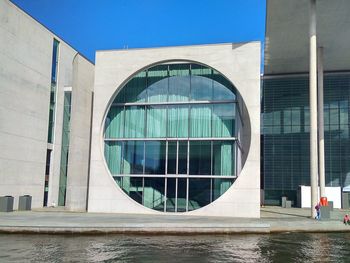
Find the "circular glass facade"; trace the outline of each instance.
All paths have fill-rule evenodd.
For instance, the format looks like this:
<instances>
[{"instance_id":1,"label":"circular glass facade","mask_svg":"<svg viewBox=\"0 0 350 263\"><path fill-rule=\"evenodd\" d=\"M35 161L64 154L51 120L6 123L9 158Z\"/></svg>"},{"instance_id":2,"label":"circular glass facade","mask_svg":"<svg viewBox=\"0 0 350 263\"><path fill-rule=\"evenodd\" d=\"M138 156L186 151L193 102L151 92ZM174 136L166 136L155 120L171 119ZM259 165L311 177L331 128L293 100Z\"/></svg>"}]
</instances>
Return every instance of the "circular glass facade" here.
<instances>
[{"instance_id":1,"label":"circular glass facade","mask_svg":"<svg viewBox=\"0 0 350 263\"><path fill-rule=\"evenodd\" d=\"M116 182L132 199L149 208L160 211L169 212L183 212L195 210L212 202L222 195L233 183L237 174L237 158L240 154L239 140L237 138L238 130L242 127L239 109L234 87L223 75L211 68L198 64L183 62L160 64L147 69L134 76L120 89L109 110L105 121L104 144L104 154L110 172Z\"/></svg>"}]
</instances>

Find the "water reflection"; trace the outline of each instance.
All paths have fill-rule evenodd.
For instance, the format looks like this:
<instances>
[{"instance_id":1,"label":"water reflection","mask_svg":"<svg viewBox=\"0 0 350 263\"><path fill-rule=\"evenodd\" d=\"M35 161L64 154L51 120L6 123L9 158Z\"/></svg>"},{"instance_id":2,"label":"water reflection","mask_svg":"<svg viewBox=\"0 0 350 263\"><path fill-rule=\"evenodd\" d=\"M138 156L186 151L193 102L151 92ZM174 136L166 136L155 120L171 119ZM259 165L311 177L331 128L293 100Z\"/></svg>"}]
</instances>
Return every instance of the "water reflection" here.
<instances>
[{"instance_id":1,"label":"water reflection","mask_svg":"<svg viewBox=\"0 0 350 263\"><path fill-rule=\"evenodd\" d=\"M277 235L234 235L212 236L143 236L121 235L95 236L61 236L39 235L0 235L0 262L321 262L343 262L349 260L350 238L345 234L279 234Z\"/></svg>"}]
</instances>

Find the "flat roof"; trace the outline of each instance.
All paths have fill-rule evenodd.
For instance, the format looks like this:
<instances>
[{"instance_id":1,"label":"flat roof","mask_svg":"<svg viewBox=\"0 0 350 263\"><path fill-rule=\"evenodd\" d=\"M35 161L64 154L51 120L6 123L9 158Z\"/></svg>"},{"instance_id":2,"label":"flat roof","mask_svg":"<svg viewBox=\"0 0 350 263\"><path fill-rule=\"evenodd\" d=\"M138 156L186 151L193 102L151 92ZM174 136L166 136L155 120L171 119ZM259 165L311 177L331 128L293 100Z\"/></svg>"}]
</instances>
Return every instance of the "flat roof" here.
<instances>
[{"instance_id":1,"label":"flat roof","mask_svg":"<svg viewBox=\"0 0 350 263\"><path fill-rule=\"evenodd\" d=\"M300 73L309 71L309 12L310 0L267 0L266 25L264 59L264 74ZM338 0L334 1L326 0L316 0L317 12L317 37L318 46L324 47L324 71L341 71L350 70L350 0Z\"/></svg>"}]
</instances>

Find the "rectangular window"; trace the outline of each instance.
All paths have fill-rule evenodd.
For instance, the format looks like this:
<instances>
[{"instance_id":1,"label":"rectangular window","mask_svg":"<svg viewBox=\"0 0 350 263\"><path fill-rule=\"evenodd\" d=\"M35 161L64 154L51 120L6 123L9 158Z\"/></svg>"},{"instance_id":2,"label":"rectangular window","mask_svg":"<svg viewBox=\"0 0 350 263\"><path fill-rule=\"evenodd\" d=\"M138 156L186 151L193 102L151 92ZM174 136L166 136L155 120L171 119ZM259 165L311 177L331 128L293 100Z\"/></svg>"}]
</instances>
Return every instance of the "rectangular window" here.
<instances>
[{"instance_id":1,"label":"rectangular window","mask_svg":"<svg viewBox=\"0 0 350 263\"><path fill-rule=\"evenodd\" d=\"M190 85L190 64L173 64L175 65L170 64L169 67L169 96L168 101L171 102L184 101L188 101L189 97Z\"/></svg>"},{"instance_id":2,"label":"rectangular window","mask_svg":"<svg viewBox=\"0 0 350 263\"><path fill-rule=\"evenodd\" d=\"M211 141L190 141L190 145L189 174L192 175L210 175L211 173Z\"/></svg>"},{"instance_id":3,"label":"rectangular window","mask_svg":"<svg viewBox=\"0 0 350 263\"><path fill-rule=\"evenodd\" d=\"M236 110L235 108L235 104L231 103L232 104L219 104L213 105L212 128L213 133L213 137L234 137L235 133L235 114Z\"/></svg>"},{"instance_id":4,"label":"rectangular window","mask_svg":"<svg viewBox=\"0 0 350 263\"><path fill-rule=\"evenodd\" d=\"M66 202L66 196L67 178L69 149L70 135L70 126L71 104L71 93L70 91L66 91L65 93L64 91L64 100L63 121L62 134L61 157L60 169L59 188L58 205L60 206L64 206Z\"/></svg>"},{"instance_id":5,"label":"rectangular window","mask_svg":"<svg viewBox=\"0 0 350 263\"><path fill-rule=\"evenodd\" d=\"M123 174L143 174L144 164L144 142L142 141L126 141L125 143L124 141L123 156Z\"/></svg>"},{"instance_id":6,"label":"rectangular window","mask_svg":"<svg viewBox=\"0 0 350 263\"><path fill-rule=\"evenodd\" d=\"M124 134L124 138L142 138L146 135L144 135L145 121L145 107L141 106L132 106L130 107L125 107L125 123Z\"/></svg>"},{"instance_id":7,"label":"rectangular window","mask_svg":"<svg viewBox=\"0 0 350 263\"><path fill-rule=\"evenodd\" d=\"M166 137L166 115L167 111L166 107L154 106L148 106L147 109L147 137L150 138L155 138Z\"/></svg>"},{"instance_id":8,"label":"rectangular window","mask_svg":"<svg viewBox=\"0 0 350 263\"><path fill-rule=\"evenodd\" d=\"M169 106L168 109L168 137L172 138L176 137L180 138L184 138L188 137L188 133L189 113L189 107L187 106Z\"/></svg>"},{"instance_id":9,"label":"rectangular window","mask_svg":"<svg viewBox=\"0 0 350 263\"><path fill-rule=\"evenodd\" d=\"M211 126L212 105L207 104L209 105L195 105L191 106L191 113L190 111L191 116L190 131L190 137L195 138L207 137L211 137L211 132L212 124Z\"/></svg>"},{"instance_id":10,"label":"rectangular window","mask_svg":"<svg viewBox=\"0 0 350 263\"><path fill-rule=\"evenodd\" d=\"M213 96L213 86L212 73L212 69L208 68L204 66L191 64L191 100L203 101L207 101L212 100Z\"/></svg>"},{"instance_id":11,"label":"rectangular window","mask_svg":"<svg viewBox=\"0 0 350 263\"><path fill-rule=\"evenodd\" d=\"M145 144L145 174L165 174L165 170L166 142L164 141L146 141Z\"/></svg>"}]
</instances>

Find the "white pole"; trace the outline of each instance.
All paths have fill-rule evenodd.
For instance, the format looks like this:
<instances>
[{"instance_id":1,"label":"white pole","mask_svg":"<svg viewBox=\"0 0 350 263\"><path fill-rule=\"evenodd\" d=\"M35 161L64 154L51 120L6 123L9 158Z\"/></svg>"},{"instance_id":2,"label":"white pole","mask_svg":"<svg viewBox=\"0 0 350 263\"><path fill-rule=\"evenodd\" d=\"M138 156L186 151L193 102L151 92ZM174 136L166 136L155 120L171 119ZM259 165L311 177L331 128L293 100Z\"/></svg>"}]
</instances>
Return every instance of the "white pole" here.
<instances>
[{"instance_id":1,"label":"white pole","mask_svg":"<svg viewBox=\"0 0 350 263\"><path fill-rule=\"evenodd\" d=\"M316 212L314 208L318 202L318 169L317 130L317 49L316 26L316 0L310 0L310 30L309 34L310 40L310 63L309 81L310 117L310 170L311 192L311 215L313 219L316 215Z\"/></svg>"},{"instance_id":2,"label":"white pole","mask_svg":"<svg viewBox=\"0 0 350 263\"><path fill-rule=\"evenodd\" d=\"M319 172L320 195L320 197L326 197L325 188L325 163L324 140L324 101L323 97L324 85L323 53L323 48L319 46L318 51L318 55L317 59L318 65L318 148L319 168L318 166Z\"/></svg>"}]
</instances>

